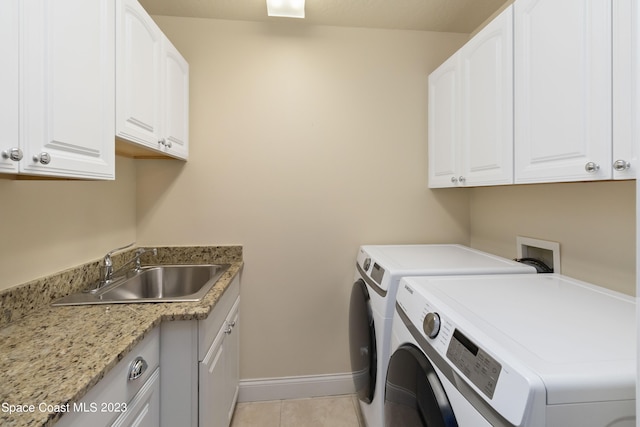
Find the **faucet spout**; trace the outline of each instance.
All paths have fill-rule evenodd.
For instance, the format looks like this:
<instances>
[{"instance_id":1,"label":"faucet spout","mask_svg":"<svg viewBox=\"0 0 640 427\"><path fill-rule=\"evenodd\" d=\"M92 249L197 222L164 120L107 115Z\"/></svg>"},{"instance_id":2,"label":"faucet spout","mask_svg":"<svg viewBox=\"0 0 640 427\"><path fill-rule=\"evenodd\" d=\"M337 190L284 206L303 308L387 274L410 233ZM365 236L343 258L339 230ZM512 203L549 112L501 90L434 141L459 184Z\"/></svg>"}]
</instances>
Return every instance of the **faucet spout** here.
<instances>
[{"instance_id":1,"label":"faucet spout","mask_svg":"<svg viewBox=\"0 0 640 427\"><path fill-rule=\"evenodd\" d=\"M116 276L122 275L121 273L132 265L131 272L139 272L141 269L141 262L140 258L144 253L151 252L156 257L158 253L157 248L138 248L135 252L134 257L124 264L116 271L114 271L112 258L111 258L114 253L128 248L134 245L136 243L134 242L130 244L113 250L106 254L103 260L103 264L101 267L101 277L95 288L91 291L94 292L111 283L115 280Z\"/></svg>"},{"instance_id":2,"label":"faucet spout","mask_svg":"<svg viewBox=\"0 0 640 427\"><path fill-rule=\"evenodd\" d=\"M140 248L136 250L136 251L134 259L125 264L125 267L130 263L135 261L135 266L133 270L138 272L141 268L141 263L140 259L141 255L147 252L151 252L154 256L157 256L158 250L157 252L157 248Z\"/></svg>"},{"instance_id":3,"label":"faucet spout","mask_svg":"<svg viewBox=\"0 0 640 427\"><path fill-rule=\"evenodd\" d=\"M112 250L107 253L103 259L103 267L101 268L102 272L101 277L102 275L98 288L110 282L113 278L113 262L111 257L115 253L131 247L136 243L134 242L129 244Z\"/></svg>"}]
</instances>

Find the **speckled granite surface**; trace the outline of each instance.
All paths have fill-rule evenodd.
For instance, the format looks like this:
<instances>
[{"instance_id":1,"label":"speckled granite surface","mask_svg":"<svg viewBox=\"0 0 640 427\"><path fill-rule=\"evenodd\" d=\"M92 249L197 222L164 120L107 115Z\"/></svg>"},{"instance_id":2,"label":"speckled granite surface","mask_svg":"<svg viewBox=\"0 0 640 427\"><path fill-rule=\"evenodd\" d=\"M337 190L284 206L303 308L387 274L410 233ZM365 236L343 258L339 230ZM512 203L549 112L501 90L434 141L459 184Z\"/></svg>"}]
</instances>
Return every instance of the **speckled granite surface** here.
<instances>
[{"instance_id":1,"label":"speckled granite surface","mask_svg":"<svg viewBox=\"0 0 640 427\"><path fill-rule=\"evenodd\" d=\"M242 266L242 248L238 246L219 247L178 247L158 248L158 258L143 258L147 263L174 264L230 263L231 267L201 301L188 303L153 303L58 307L50 307L50 301L65 294L59 289L46 289L50 286L84 287L76 283L92 274L90 264L66 271L50 279L41 279L15 288L9 297L5 294L2 300L2 309L22 313L20 319L4 325L0 330L0 425L13 427L53 425L61 414L39 411L39 404L59 405L80 400L90 388L94 385L155 327L163 321L205 319ZM33 412L8 414L8 405L36 405ZM128 259L125 254L119 262Z\"/></svg>"}]
</instances>

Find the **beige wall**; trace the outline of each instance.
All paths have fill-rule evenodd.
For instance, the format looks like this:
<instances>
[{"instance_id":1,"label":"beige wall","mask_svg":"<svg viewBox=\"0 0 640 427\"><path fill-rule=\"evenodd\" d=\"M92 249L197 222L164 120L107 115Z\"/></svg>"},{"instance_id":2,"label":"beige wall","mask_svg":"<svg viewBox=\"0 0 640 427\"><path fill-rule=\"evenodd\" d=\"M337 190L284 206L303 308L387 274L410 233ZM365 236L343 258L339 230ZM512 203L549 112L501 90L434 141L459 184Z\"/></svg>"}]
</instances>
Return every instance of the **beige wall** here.
<instances>
[{"instance_id":1,"label":"beige wall","mask_svg":"<svg viewBox=\"0 0 640 427\"><path fill-rule=\"evenodd\" d=\"M580 279L632 295L635 295L635 237L636 233L635 214L635 181L579 183L509 186L505 187L478 188L471 190L471 246L507 257L516 257L516 235L560 242L562 273Z\"/></svg>"},{"instance_id":2,"label":"beige wall","mask_svg":"<svg viewBox=\"0 0 640 427\"><path fill-rule=\"evenodd\" d=\"M134 241L136 237L135 164L133 160L117 157L116 180L104 182L49 180L24 180L0 179L0 286L1 290L99 258L112 248Z\"/></svg>"},{"instance_id":3,"label":"beige wall","mask_svg":"<svg viewBox=\"0 0 640 427\"><path fill-rule=\"evenodd\" d=\"M242 295L241 377L256 378L350 372L347 335L348 303L358 245L366 243L418 242L469 242L468 199L464 192L434 193L427 190L426 107L427 74L466 40L467 35L270 24L160 17L153 17L191 65L191 146L189 163L148 161L138 163L138 235L143 244L243 244L245 260Z\"/></svg>"}]
</instances>

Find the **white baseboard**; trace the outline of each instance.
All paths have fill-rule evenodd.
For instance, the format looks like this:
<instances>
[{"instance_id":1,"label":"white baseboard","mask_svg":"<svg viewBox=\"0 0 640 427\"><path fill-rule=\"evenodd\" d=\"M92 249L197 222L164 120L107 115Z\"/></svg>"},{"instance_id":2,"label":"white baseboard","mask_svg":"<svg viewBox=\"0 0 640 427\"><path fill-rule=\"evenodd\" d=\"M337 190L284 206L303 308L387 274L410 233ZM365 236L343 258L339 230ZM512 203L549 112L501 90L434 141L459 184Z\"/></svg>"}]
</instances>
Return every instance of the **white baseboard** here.
<instances>
[{"instance_id":1,"label":"white baseboard","mask_svg":"<svg viewBox=\"0 0 640 427\"><path fill-rule=\"evenodd\" d=\"M336 374L290 377L273 378L241 380L239 386L239 391L238 402L248 402L304 398L323 396L330 396L350 394L355 393L355 388L352 373L346 373L342 374Z\"/></svg>"}]
</instances>

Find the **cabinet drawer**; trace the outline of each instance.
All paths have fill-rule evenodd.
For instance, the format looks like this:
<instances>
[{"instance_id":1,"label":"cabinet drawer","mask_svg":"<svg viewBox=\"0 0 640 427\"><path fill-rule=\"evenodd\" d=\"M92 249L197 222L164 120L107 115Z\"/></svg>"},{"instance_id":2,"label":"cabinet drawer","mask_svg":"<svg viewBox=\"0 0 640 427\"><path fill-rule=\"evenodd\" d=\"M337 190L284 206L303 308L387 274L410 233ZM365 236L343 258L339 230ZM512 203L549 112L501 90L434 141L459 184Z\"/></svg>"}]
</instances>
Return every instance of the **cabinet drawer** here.
<instances>
[{"instance_id":1,"label":"cabinet drawer","mask_svg":"<svg viewBox=\"0 0 640 427\"><path fill-rule=\"evenodd\" d=\"M159 365L159 328L155 328L151 333L130 352L88 392L80 402L70 402L70 413L62 417L56 426L97 426L108 425L125 411L130 401L148 380ZM139 357L143 358L148 366L141 376L134 380L128 380L128 375L131 364Z\"/></svg>"},{"instance_id":2,"label":"cabinet drawer","mask_svg":"<svg viewBox=\"0 0 640 427\"><path fill-rule=\"evenodd\" d=\"M141 390L129 404L126 412L121 415L114 423L111 427L126 427L130 426L145 427L155 427L160 425L160 414L159 410L160 400L160 386L159 367L156 370L144 385Z\"/></svg>"},{"instance_id":3,"label":"cabinet drawer","mask_svg":"<svg viewBox=\"0 0 640 427\"><path fill-rule=\"evenodd\" d=\"M226 317L240 293L239 277L236 276L231 283L206 319L199 321L198 330L198 361L202 361L213 342Z\"/></svg>"}]
</instances>

